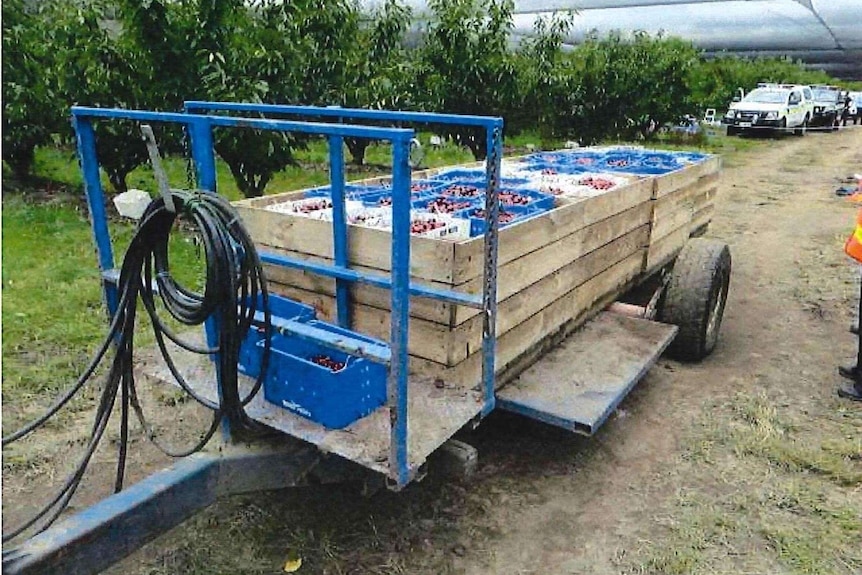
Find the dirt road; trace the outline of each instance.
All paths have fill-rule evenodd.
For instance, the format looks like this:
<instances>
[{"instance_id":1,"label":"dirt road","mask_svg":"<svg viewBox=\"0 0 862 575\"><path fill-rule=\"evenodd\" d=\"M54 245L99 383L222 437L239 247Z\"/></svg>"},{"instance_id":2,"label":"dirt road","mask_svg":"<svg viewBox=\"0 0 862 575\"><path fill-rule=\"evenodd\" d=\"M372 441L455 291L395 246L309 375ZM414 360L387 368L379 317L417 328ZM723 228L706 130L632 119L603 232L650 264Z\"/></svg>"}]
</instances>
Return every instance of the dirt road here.
<instances>
[{"instance_id":1,"label":"dirt road","mask_svg":"<svg viewBox=\"0 0 862 575\"><path fill-rule=\"evenodd\" d=\"M300 573L462 573L466 574L687 573L862 573L862 407L835 398L836 366L852 357L855 344L849 332L858 286L858 273L840 249L853 224L855 208L832 193L846 175L862 171L862 129L849 129L838 133L779 138L725 165L711 236L730 243L735 267L721 339L714 356L696 366L661 360L596 437L588 440L511 416L493 416L465 439L480 449L480 471L472 481L452 484L431 478L399 494L385 493L364 500L354 486L321 486L235 499L213 507L113 569L117 573L278 573L289 548L305 559Z\"/></svg>"}]
</instances>

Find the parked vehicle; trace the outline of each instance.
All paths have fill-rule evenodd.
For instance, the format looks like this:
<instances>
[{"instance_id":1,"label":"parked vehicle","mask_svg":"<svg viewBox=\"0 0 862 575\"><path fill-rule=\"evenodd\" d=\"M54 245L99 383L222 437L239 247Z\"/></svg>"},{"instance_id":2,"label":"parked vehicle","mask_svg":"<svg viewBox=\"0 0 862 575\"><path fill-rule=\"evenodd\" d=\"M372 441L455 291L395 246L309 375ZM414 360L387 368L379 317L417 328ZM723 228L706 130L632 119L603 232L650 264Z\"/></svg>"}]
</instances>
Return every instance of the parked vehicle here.
<instances>
[{"instance_id":1,"label":"parked vehicle","mask_svg":"<svg viewBox=\"0 0 862 575\"><path fill-rule=\"evenodd\" d=\"M802 86L765 85L750 92L741 101L732 103L724 119L728 135L735 135L745 131L761 129L780 130L793 128L796 135L802 135L809 123L811 116Z\"/></svg>"},{"instance_id":2,"label":"parked vehicle","mask_svg":"<svg viewBox=\"0 0 862 575\"><path fill-rule=\"evenodd\" d=\"M836 128L843 109L843 100L841 96L841 92L836 86L811 86L812 91L814 98L814 108L810 123L811 127L829 127Z\"/></svg>"}]
</instances>

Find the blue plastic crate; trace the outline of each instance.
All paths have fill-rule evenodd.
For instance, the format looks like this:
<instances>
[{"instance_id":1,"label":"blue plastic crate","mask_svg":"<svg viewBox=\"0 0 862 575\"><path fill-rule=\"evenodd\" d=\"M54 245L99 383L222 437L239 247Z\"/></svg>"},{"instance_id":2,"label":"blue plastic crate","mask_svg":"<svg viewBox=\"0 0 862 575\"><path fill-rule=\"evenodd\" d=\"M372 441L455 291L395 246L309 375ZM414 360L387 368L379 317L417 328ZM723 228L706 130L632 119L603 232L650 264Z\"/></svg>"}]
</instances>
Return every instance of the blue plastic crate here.
<instances>
[{"instance_id":1,"label":"blue plastic crate","mask_svg":"<svg viewBox=\"0 0 862 575\"><path fill-rule=\"evenodd\" d=\"M484 168L477 168L471 169L463 168L461 169L452 169L441 172L435 175L434 179L439 181L450 182L462 180L471 180L484 179L486 175L486 172Z\"/></svg>"},{"instance_id":2,"label":"blue plastic crate","mask_svg":"<svg viewBox=\"0 0 862 575\"><path fill-rule=\"evenodd\" d=\"M415 209L435 213L443 213L455 216L459 212L477 207L484 203L484 198L479 199L467 197L461 197L441 195L434 195L412 203ZM451 211L441 210L433 204L441 201L452 206Z\"/></svg>"},{"instance_id":3,"label":"blue plastic crate","mask_svg":"<svg viewBox=\"0 0 862 575\"><path fill-rule=\"evenodd\" d=\"M501 188L500 192L501 196L500 201L502 208L517 207L528 207L535 210L546 211L554 208L555 202L555 196L528 189L515 189ZM527 196L531 201L525 206L521 204L512 204L507 202L504 195L502 195L508 193L515 193L521 196Z\"/></svg>"},{"instance_id":4,"label":"blue plastic crate","mask_svg":"<svg viewBox=\"0 0 862 575\"><path fill-rule=\"evenodd\" d=\"M382 186L372 186L354 185L350 184L345 186L345 198L351 200L361 200L364 195L370 193L377 191L385 190L386 188ZM322 186L306 190L303 194L303 198L331 198L331 186Z\"/></svg>"},{"instance_id":5,"label":"blue plastic crate","mask_svg":"<svg viewBox=\"0 0 862 575\"><path fill-rule=\"evenodd\" d=\"M386 402L387 367L382 365L290 336L275 334L272 339L272 348L270 365L263 384L265 400L331 429L340 429L371 413ZM376 343L383 343L323 322L311 321L310 325L349 337ZM313 358L325 356L331 360L343 364L342 368L336 371L313 362ZM256 344L262 350L264 342Z\"/></svg>"},{"instance_id":6,"label":"blue plastic crate","mask_svg":"<svg viewBox=\"0 0 862 575\"><path fill-rule=\"evenodd\" d=\"M533 154L526 159L526 162L529 167L535 169L552 169L559 173L577 173L583 171L595 171L595 168L600 162L605 153L587 150L572 150L568 151L549 152Z\"/></svg>"},{"instance_id":7,"label":"blue plastic crate","mask_svg":"<svg viewBox=\"0 0 862 575\"><path fill-rule=\"evenodd\" d=\"M420 180L416 180L411 183L411 195L426 194L435 194L439 192L439 190L443 188L449 184L450 182L433 179L422 179Z\"/></svg>"},{"instance_id":8,"label":"blue plastic crate","mask_svg":"<svg viewBox=\"0 0 862 575\"><path fill-rule=\"evenodd\" d=\"M363 199L366 195L375 194L383 192L386 192L390 189L386 186L378 184L374 185L358 184L349 184L345 186L346 195L352 199Z\"/></svg>"},{"instance_id":9,"label":"blue plastic crate","mask_svg":"<svg viewBox=\"0 0 862 575\"><path fill-rule=\"evenodd\" d=\"M545 212L548 209L532 206L522 206L516 205L501 207L500 214L510 213L514 216L511 221L505 222L500 219L499 228L505 228ZM475 237L483 235L486 229L486 224L484 216L484 206L478 206L476 207L459 213L458 216L469 219L471 224L470 233L471 237ZM476 215L477 211L481 214Z\"/></svg>"},{"instance_id":10,"label":"blue plastic crate","mask_svg":"<svg viewBox=\"0 0 862 575\"><path fill-rule=\"evenodd\" d=\"M363 203L366 207L378 207L391 206L392 197L391 190L387 190L366 194L360 198ZM416 209L417 204L437 194L433 192L427 192L423 190L411 192L411 203L413 208Z\"/></svg>"},{"instance_id":11,"label":"blue plastic crate","mask_svg":"<svg viewBox=\"0 0 862 575\"><path fill-rule=\"evenodd\" d=\"M478 199L484 202L484 196L487 188L485 179L472 180L456 180L446 183L448 184L439 191L441 195L464 197ZM505 178L500 180L500 189L521 187L529 183L529 180L518 178ZM465 195L454 189L459 187L476 188L475 195Z\"/></svg>"},{"instance_id":12,"label":"blue plastic crate","mask_svg":"<svg viewBox=\"0 0 862 575\"><path fill-rule=\"evenodd\" d=\"M662 175L679 168L675 167L669 167L663 164L645 164L643 160L643 155L636 152L613 152L607 154L604 158L598 171L605 171L613 173L618 173L648 175Z\"/></svg>"},{"instance_id":13,"label":"blue plastic crate","mask_svg":"<svg viewBox=\"0 0 862 575\"><path fill-rule=\"evenodd\" d=\"M240 348L238 368L240 372L253 378L257 378L260 373L260 367L263 348L257 345L264 340L265 335L263 327L251 326ZM309 322L316 318L316 310L311 306L274 294L269 294L269 307L271 316L283 319L304 322ZM262 316L262 302L259 296L257 310ZM208 345L213 346L215 342L210 341Z\"/></svg>"},{"instance_id":14,"label":"blue plastic crate","mask_svg":"<svg viewBox=\"0 0 862 575\"><path fill-rule=\"evenodd\" d=\"M320 186L322 187L313 188L306 190L303 195L304 198L320 198L318 197L331 198L331 190L330 186Z\"/></svg>"}]
</instances>

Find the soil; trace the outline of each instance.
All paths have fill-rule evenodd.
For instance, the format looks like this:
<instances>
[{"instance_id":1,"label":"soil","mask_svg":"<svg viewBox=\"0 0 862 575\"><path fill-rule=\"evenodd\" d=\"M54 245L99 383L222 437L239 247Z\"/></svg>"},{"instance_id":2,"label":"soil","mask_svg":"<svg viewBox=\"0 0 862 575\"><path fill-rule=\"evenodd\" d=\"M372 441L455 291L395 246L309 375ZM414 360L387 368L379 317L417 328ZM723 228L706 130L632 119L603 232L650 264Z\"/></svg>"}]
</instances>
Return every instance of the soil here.
<instances>
[{"instance_id":1,"label":"soil","mask_svg":"<svg viewBox=\"0 0 862 575\"><path fill-rule=\"evenodd\" d=\"M840 409L862 430L862 409L836 400L837 364L851 362L856 344L849 332L859 288L856 266L842 253L843 241L852 230L856 207L833 193L853 172L862 172L862 128L770 139L752 153L736 155L723 169L715 217L708 236L727 241L734 257L731 287L718 346L712 356L697 365L661 359L594 438L587 439L517 417L494 414L475 431L461 438L479 449L479 470L472 479L452 482L434 476L397 494L385 491L364 499L355 486L313 486L276 493L239 497L219 503L130 557L111 571L118 573L279 573L289 549L305 559L300 573L448 573L481 574L671 572L648 561L651 552L675 536L666 519L681 517L680 493L711 501L727 488L720 465L700 468L688 461L692 450L723 405L741 396L764 396L806 433L806 440L817 446L829 439L817 421ZM4 472L4 495L28 494L27 500L38 500L71 440L59 429L53 442L36 464ZM773 547L755 545L747 555L712 564L730 572L796 572ZM79 507L105 494L110 476L109 452L100 458L92 479L101 486L88 488L75 503ZM150 449L137 450L134 478L166 463ZM13 520L33 506L4 502L4 520ZM856 521L862 511L857 488ZM200 423L188 407L187 419Z\"/></svg>"}]
</instances>

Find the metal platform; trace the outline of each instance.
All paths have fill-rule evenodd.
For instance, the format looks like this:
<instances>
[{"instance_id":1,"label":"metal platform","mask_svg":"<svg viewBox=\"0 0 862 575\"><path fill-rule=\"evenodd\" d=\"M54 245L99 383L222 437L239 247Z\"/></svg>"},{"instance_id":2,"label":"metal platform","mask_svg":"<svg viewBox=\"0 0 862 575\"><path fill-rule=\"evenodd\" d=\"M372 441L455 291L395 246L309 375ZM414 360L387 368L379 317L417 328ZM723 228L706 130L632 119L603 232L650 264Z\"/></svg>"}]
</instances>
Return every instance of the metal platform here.
<instances>
[{"instance_id":1,"label":"metal platform","mask_svg":"<svg viewBox=\"0 0 862 575\"><path fill-rule=\"evenodd\" d=\"M330 429L265 401L262 390L245 408L251 418L272 428L317 446L324 452L333 453L367 468L385 474L389 474L390 424L389 408L384 406L343 429ZM441 388L431 379L411 378L408 384L408 406L407 439L410 469L415 471L428 457L458 431L481 413L483 404L480 392L447 385ZM186 351L169 343L169 349L189 385L204 398L214 402L219 400L214 366L209 358ZM177 384L156 350L152 348L140 353L137 358L136 371L157 384ZM240 387L244 394L254 383L250 378L240 375ZM203 343L203 334L185 334L184 339Z\"/></svg>"},{"instance_id":2,"label":"metal platform","mask_svg":"<svg viewBox=\"0 0 862 575\"><path fill-rule=\"evenodd\" d=\"M603 312L574 333L511 383L497 392L497 407L572 431L586 435L593 435L633 387L646 373L673 339L679 329L675 326L644 319L638 319L608 312Z\"/></svg>"}]
</instances>

